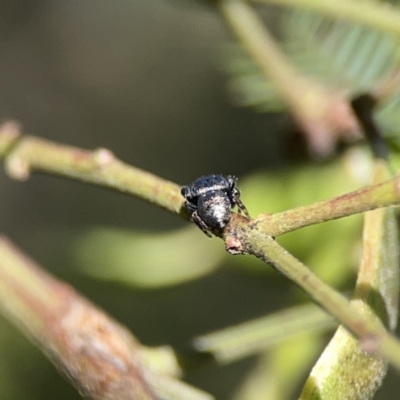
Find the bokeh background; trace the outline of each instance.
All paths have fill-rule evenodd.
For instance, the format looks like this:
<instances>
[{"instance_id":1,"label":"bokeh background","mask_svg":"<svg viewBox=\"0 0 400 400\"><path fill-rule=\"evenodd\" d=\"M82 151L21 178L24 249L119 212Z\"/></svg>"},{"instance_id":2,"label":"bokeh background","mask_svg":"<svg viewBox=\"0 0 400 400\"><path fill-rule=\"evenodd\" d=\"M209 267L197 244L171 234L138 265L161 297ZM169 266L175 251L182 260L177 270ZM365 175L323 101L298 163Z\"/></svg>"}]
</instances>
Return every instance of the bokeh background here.
<instances>
[{"instance_id":1,"label":"bokeh background","mask_svg":"<svg viewBox=\"0 0 400 400\"><path fill-rule=\"evenodd\" d=\"M326 162L314 168L312 163L294 161L291 157L300 146L291 137L292 126L287 114L263 114L236 107L228 90L221 54L230 36L220 16L210 7L193 2L166 0L0 0L0 117L21 121L26 132L54 141L90 149L106 146L125 162L184 185L207 172L236 174L243 183L243 197L252 214L263 211L276 211L327 197L336 193L342 181L337 165ZM9 179L0 169L0 229L31 256L58 277L65 280L128 327L146 345L170 344L182 349L194 336L284 308L302 296L288 281L256 262L242 257L228 258L221 254L218 239L209 240L177 217L136 199L103 189L56 177L35 174L23 184ZM112 261L104 266L105 253L96 250L109 232L121 232L129 237L123 245L135 247L135 239L167 237L180 229L190 229L206 251L216 255L215 271L200 278L175 285L151 287L113 278L110 272L102 274L104 268L112 269ZM6 400L81 399L80 395L61 378L50 363L9 322L0 318L0 398ZM187 375L188 382L214 394L219 399L231 399L255 363L255 357L227 366L208 365ZM323 254L329 249L344 250L334 236L341 233L337 225L330 225L330 230L314 231L286 240L299 257L307 258L319 237ZM398 399L393 389L398 375L391 373L376 399ZM355 237L360 231L360 219L355 218L347 232ZM303 178L287 191L293 173L300 170ZM280 15L275 10L265 17L275 24ZM262 194L251 189L262 180L266 185ZM324 185L334 175L339 186L332 185L328 191ZM355 262L351 257L342 264L352 267ZM346 190L356 183L346 180ZM322 256L313 254L317 263ZM342 252L332 256L341 259ZM96 268L101 279L96 280Z\"/></svg>"}]
</instances>

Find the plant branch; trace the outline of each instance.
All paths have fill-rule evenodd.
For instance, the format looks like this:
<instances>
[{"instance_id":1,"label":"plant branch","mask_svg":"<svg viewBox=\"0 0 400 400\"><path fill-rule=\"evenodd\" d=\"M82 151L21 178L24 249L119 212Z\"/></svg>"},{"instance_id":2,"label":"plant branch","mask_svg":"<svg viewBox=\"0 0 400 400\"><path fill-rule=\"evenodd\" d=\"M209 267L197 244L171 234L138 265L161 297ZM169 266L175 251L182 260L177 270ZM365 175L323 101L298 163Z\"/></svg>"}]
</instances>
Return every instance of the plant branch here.
<instances>
[{"instance_id":1,"label":"plant branch","mask_svg":"<svg viewBox=\"0 0 400 400\"><path fill-rule=\"evenodd\" d=\"M252 228L263 234L267 234L271 236L276 236L308 226L328 221L387 206L396 205L400 204L400 176L379 184L371 185L355 191L330 199L278 213L272 214L262 214L254 218Z\"/></svg>"},{"instance_id":2,"label":"plant branch","mask_svg":"<svg viewBox=\"0 0 400 400\"><path fill-rule=\"evenodd\" d=\"M21 135L17 124L8 122L0 126L0 159L4 159L6 170L12 178L25 181L33 170L42 171L71 178L117 190L121 192L136 196L174 213L178 213L182 216L188 218L187 213L182 209L183 199L179 191L179 186L145 171L126 164L114 157L113 153L106 149L100 149L93 151L89 151L44 140L33 136Z\"/></svg>"},{"instance_id":3,"label":"plant branch","mask_svg":"<svg viewBox=\"0 0 400 400\"><path fill-rule=\"evenodd\" d=\"M290 62L268 30L260 20L257 15L244 0L223 0L218 3L219 9L234 33L260 68L265 77L273 83L277 91L289 107L295 118L309 138L311 147L317 154L322 155L330 152L337 137L345 133L355 135L358 128L357 122L352 114L347 102L343 95L329 92L321 85L307 78Z\"/></svg>"},{"instance_id":4,"label":"plant branch","mask_svg":"<svg viewBox=\"0 0 400 400\"><path fill-rule=\"evenodd\" d=\"M364 349L371 353L378 353L392 363L396 368L400 369L400 341L388 334L382 325L376 321L360 315L351 305L347 299L320 279L308 268L282 247L271 237L266 236L255 229L239 229L231 223L225 233L225 239L227 250L235 254L252 254L274 268L287 277L308 293L314 301L342 323L345 327L359 339Z\"/></svg>"},{"instance_id":5,"label":"plant branch","mask_svg":"<svg viewBox=\"0 0 400 400\"><path fill-rule=\"evenodd\" d=\"M329 200L272 215L263 214L253 220L234 214L222 235L228 251L234 254L252 254L273 266L305 290L314 300L341 322L364 343L377 343L373 347L400 369L400 344L392 337L386 334L384 329L360 316L346 299L319 279L304 265L275 242L271 234L281 234L305 226L400 202L400 177ZM177 185L125 164L115 158L106 150L91 152L67 146L63 146L33 137L16 135L14 130L0 125L0 157L4 159L9 175L19 179L27 178L31 169L53 173L112 188L144 199L175 213L180 212L183 202ZM179 215L188 216L182 211Z\"/></svg>"},{"instance_id":6,"label":"plant branch","mask_svg":"<svg viewBox=\"0 0 400 400\"><path fill-rule=\"evenodd\" d=\"M108 150L104 149L89 151L74 147L59 144L35 137L22 135L17 124L8 122L0 126L0 159L4 160L6 170L10 177L21 180L27 179L32 171L46 172L109 188L135 196L179 215L188 220L189 216L183 207L184 200L180 193L180 187L176 184L144 171L126 164L119 160ZM272 214L263 213L251 221L247 219L238 217L242 224L251 224L251 229L256 229L260 234L272 236L276 236L315 224L344 217L382 207L400 204L400 176L384 182L373 185L330 199L278 213Z\"/></svg>"},{"instance_id":7,"label":"plant branch","mask_svg":"<svg viewBox=\"0 0 400 400\"><path fill-rule=\"evenodd\" d=\"M148 363L147 350L134 338L130 332L73 290L70 286L55 279L24 255L4 237L0 236L0 311L40 348L76 388L84 395L96 400L133 400L185 399L211 400L211 396L159 372L155 366Z\"/></svg>"}]
</instances>

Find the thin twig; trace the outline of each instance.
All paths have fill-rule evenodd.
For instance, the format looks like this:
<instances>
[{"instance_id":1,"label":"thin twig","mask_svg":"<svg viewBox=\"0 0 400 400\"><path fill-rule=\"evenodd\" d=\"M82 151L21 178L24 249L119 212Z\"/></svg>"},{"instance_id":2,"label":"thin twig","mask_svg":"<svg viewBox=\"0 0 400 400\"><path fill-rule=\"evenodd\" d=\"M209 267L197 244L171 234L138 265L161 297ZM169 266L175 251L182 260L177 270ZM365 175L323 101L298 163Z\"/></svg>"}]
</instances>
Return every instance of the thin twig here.
<instances>
[{"instance_id":1,"label":"thin twig","mask_svg":"<svg viewBox=\"0 0 400 400\"><path fill-rule=\"evenodd\" d=\"M6 170L9 175L15 179L26 180L33 170L46 172L67 177L117 190L121 192L136 196L174 213L178 213L187 218L187 213L182 208L183 200L180 194L178 185L135 167L128 165L114 157L113 153L106 149L100 149L93 151L89 151L74 147L59 144L32 136L18 134L18 127L11 123L0 124L0 159L4 159Z\"/></svg>"},{"instance_id":2,"label":"thin twig","mask_svg":"<svg viewBox=\"0 0 400 400\"><path fill-rule=\"evenodd\" d=\"M261 214L252 221L253 223L252 227L261 233L276 236L296 230L300 228L356 214L383 207L400 204L400 176L379 184L371 185L363 188L331 199L325 200L308 205L273 214Z\"/></svg>"},{"instance_id":3,"label":"thin twig","mask_svg":"<svg viewBox=\"0 0 400 400\"><path fill-rule=\"evenodd\" d=\"M144 171L126 164L114 157L110 151L105 149L94 151L89 151L74 147L59 144L35 137L18 134L17 127L11 123L0 125L0 160L3 159L8 173L11 177L21 180L27 179L32 171L46 172L109 188L138 197L179 215L186 219L190 219L183 207L184 200L180 193L180 187L176 184ZM272 236L276 236L315 224L344 217L382 207L400 204L400 176L382 183L373 185L330 199L278 213L272 214L261 214L251 221L251 229L257 229L260 234ZM241 223L250 223L250 220L238 217Z\"/></svg>"},{"instance_id":4,"label":"thin twig","mask_svg":"<svg viewBox=\"0 0 400 400\"><path fill-rule=\"evenodd\" d=\"M347 299L320 279L308 268L282 247L271 237L267 237L255 229L243 229L230 225L228 232L224 232L228 252L230 243L234 243L233 253L237 253L254 255L286 276L309 294L313 300L337 319L352 333L356 336L370 353L378 353L389 361L400 370L400 341L387 333L383 326L376 321L360 315L351 305ZM240 251L237 250L240 245Z\"/></svg>"},{"instance_id":5,"label":"thin twig","mask_svg":"<svg viewBox=\"0 0 400 400\"><path fill-rule=\"evenodd\" d=\"M358 270L357 281L351 304L361 315L379 320L392 332L396 328L398 317L399 267L398 234L396 217L393 209L384 208L364 213L363 246L362 256ZM364 350L350 333L340 326L317 362L304 386L300 399L305 400L315 399L313 393L319 393L322 398L329 398L334 391L336 398L363 399L372 399L379 388L387 372L387 361L379 357L372 357ZM375 162L372 181L379 182L392 175L386 160L378 159Z\"/></svg>"},{"instance_id":6,"label":"thin twig","mask_svg":"<svg viewBox=\"0 0 400 400\"><path fill-rule=\"evenodd\" d=\"M261 21L253 9L244 0L222 0L218 4L222 14L235 34L258 66L266 78L272 82L279 94L286 103L300 125L308 136L312 150L320 156L331 152L337 137L343 135L356 135L358 127L357 122L352 114L344 95L326 90L322 85L307 78L290 62L268 30Z\"/></svg>"}]
</instances>

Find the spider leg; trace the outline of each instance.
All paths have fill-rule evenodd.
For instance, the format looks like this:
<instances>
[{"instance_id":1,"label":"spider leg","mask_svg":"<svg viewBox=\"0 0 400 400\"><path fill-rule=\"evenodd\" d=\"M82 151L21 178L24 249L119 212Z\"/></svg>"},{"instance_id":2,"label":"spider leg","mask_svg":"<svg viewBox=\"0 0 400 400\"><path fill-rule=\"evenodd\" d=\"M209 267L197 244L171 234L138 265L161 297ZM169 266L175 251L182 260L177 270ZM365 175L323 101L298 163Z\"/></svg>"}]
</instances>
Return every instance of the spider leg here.
<instances>
[{"instance_id":1,"label":"spider leg","mask_svg":"<svg viewBox=\"0 0 400 400\"><path fill-rule=\"evenodd\" d=\"M196 205L192 203L188 200L185 201L185 206L189 211L193 211L197 210L197 205Z\"/></svg>"},{"instance_id":2,"label":"spider leg","mask_svg":"<svg viewBox=\"0 0 400 400\"><path fill-rule=\"evenodd\" d=\"M199 216L196 210L192 214L191 219L192 217L193 222L195 222L198 227L210 238L212 238L212 236L207 226L204 222Z\"/></svg>"},{"instance_id":3,"label":"spider leg","mask_svg":"<svg viewBox=\"0 0 400 400\"><path fill-rule=\"evenodd\" d=\"M240 192L238 188L237 187L233 187L231 196L232 202L235 206L236 204L238 208L238 213L240 214L243 212L249 219L250 217L250 216L247 209L240 199Z\"/></svg>"},{"instance_id":4,"label":"spider leg","mask_svg":"<svg viewBox=\"0 0 400 400\"><path fill-rule=\"evenodd\" d=\"M249 219L250 217L250 216L247 209L240 199L241 198L237 198L236 197L235 202L238 208L238 213L241 214L243 212Z\"/></svg>"}]
</instances>

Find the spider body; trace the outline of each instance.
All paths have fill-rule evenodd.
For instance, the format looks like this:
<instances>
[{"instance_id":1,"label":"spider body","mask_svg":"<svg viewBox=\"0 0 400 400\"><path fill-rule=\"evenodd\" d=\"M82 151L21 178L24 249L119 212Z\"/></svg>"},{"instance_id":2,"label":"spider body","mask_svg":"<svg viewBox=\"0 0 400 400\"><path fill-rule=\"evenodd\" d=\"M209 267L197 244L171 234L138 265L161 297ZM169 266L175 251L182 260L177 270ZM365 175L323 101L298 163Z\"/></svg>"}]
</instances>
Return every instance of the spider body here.
<instances>
[{"instance_id":1,"label":"spider body","mask_svg":"<svg viewBox=\"0 0 400 400\"><path fill-rule=\"evenodd\" d=\"M198 178L190 185L181 187L181 193L185 199L185 206L191 213L191 218L206 235L211 237L210 230L222 230L228 223L231 217L233 207L238 206L239 214L243 211L245 215L249 216L246 208L240 200L240 192L236 185L238 179L234 176L228 175L209 175Z\"/></svg>"}]
</instances>

